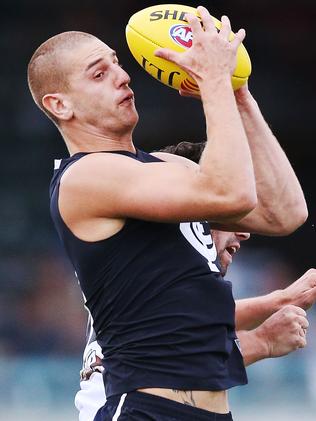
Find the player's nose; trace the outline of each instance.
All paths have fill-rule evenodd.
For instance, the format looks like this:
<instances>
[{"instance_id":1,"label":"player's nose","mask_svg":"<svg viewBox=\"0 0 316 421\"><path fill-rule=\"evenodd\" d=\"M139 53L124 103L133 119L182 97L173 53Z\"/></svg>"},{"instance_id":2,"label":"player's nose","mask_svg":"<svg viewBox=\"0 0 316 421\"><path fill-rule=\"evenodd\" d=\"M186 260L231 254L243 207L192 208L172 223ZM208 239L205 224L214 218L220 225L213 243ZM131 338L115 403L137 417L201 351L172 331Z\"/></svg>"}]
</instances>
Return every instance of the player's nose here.
<instances>
[{"instance_id":1,"label":"player's nose","mask_svg":"<svg viewBox=\"0 0 316 421\"><path fill-rule=\"evenodd\" d=\"M116 75L116 79L117 87L121 87L121 86L130 84L131 79L127 72L122 68L120 67L118 67Z\"/></svg>"},{"instance_id":2,"label":"player's nose","mask_svg":"<svg viewBox=\"0 0 316 421\"><path fill-rule=\"evenodd\" d=\"M249 239L250 237L250 233L244 232L235 232L235 236L240 240L238 241L245 241Z\"/></svg>"}]
</instances>

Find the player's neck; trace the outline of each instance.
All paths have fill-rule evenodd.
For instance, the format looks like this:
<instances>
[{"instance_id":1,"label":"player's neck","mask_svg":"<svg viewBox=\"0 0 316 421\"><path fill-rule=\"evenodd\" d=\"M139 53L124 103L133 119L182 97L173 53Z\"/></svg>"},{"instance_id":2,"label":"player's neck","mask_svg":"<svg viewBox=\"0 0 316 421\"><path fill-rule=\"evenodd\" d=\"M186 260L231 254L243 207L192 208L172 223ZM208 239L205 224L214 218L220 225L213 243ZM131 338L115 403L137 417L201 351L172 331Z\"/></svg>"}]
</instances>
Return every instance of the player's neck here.
<instances>
[{"instance_id":1,"label":"player's neck","mask_svg":"<svg viewBox=\"0 0 316 421\"><path fill-rule=\"evenodd\" d=\"M82 127L78 128L69 127L61 129L61 131L70 154L72 155L78 152L91 152L100 151L123 150L129 151L133 153L136 151L132 140L132 131L127 131L123 133L103 133L93 128L84 128Z\"/></svg>"}]
</instances>

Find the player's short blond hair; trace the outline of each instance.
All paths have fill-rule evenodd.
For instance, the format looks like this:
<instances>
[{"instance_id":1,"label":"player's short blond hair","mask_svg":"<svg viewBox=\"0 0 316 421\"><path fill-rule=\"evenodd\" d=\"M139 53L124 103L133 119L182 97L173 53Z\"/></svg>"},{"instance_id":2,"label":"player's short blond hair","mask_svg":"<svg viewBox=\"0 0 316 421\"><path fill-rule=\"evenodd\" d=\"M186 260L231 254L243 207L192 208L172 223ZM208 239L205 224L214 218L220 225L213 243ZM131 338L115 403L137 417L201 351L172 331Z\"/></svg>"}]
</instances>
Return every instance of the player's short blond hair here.
<instances>
[{"instance_id":1,"label":"player's short blond hair","mask_svg":"<svg viewBox=\"0 0 316 421\"><path fill-rule=\"evenodd\" d=\"M58 125L56 117L43 107L42 100L45 95L50 93L65 92L68 87L68 70L63 62L64 53L72 49L77 45L90 39L96 39L96 37L88 33L76 31L67 31L59 34L50 38L39 46L32 56L28 65L27 75L29 88L35 102L38 106L54 123Z\"/></svg>"}]
</instances>

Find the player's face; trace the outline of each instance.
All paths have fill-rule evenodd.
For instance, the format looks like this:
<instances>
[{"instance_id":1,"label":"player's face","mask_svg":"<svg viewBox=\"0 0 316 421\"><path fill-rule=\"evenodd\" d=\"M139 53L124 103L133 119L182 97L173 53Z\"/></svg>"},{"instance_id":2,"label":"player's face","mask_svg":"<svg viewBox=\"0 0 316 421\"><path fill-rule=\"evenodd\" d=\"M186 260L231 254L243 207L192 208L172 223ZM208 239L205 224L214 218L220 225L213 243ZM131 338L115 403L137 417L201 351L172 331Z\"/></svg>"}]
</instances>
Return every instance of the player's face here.
<instances>
[{"instance_id":1,"label":"player's face","mask_svg":"<svg viewBox=\"0 0 316 421\"><path fill-rule=\"evenodd\" d=\"M235 233L215 230L211 230L212 237L215 244L218 256L221 266L221 273L224 277L226 273L229 266L232 262L233 257L240 248L241 242L250 239L250 233L234 232Z\"/></svg>"},{"instance_id":2,"label":"player's face","mask_svg":"<svg viewBox=\"0 0 316 421\"><path fill-rule=\"evenodd\" d=\"M83 43L65 59L69 74L69 88L67 93L74 113L74 117L80 125L88 129L96 130L102 134L107 134L120 137L124 133L133 129L137 123L138 119L138 115L135 108L133 91L129 87L130 77L120 66L115 52L109 47L98 39L92 39Z\"/></svg>"}]
</instances>

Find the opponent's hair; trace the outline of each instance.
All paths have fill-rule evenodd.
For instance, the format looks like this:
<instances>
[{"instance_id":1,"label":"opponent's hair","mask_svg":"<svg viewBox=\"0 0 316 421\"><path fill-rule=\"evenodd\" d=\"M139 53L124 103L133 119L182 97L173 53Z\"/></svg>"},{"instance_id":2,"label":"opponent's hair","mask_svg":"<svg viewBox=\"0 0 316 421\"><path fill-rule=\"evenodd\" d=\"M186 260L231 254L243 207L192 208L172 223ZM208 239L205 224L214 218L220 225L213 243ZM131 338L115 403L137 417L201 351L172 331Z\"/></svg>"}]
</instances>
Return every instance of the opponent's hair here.
<instances>
[{"instance_id":1,"label":"opponent's hair","mask_svg":"<svg viewBox=\"0 0 316 421\"><path fill-rule=\"evenodd\" d=\"M175 145L170 145L163 148L159 150L159 152L163 152L181 156L189 159L197 163L199 163L200 159L201 156L205 146L205 142L200 142L196 143L185 141L183 141Z\"/></svg>"},{"instance_id":2,"label":"opponent's hair","mask_svg":"<svg viewBox=\"0 0 316 421\"><path fill-rule=\"evenodd\" d=\"M68 86L68 71L63 64L63 60L62 53L73 48L80 43L92 39L96 39L96 37L88 33L76 31L68 31L56 35L50 38L39 46L32 56L28 65L27 75L28 81L28 85L34 100L38 107L58 126L58 121L55 116L45 109L42 103L42 99L46 94L59 92L67 90Z\"/></svg>"}]
</instances>

